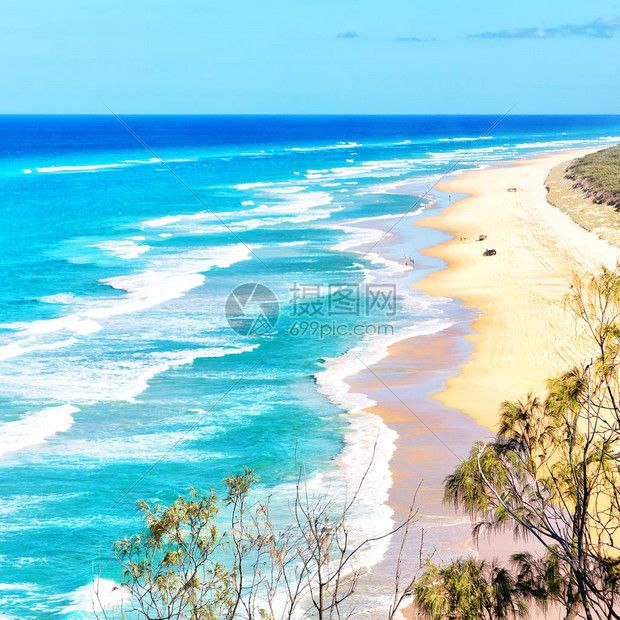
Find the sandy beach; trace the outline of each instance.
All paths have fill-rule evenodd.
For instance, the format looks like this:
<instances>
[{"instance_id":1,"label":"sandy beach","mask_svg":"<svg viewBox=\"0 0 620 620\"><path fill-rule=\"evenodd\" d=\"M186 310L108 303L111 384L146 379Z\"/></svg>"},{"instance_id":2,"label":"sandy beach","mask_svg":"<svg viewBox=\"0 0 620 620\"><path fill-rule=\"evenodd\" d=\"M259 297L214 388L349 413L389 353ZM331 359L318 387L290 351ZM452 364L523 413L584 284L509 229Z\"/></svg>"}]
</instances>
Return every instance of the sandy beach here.
<instances>
[{"instance_id":1,"label":"sandy beach","mask_svg":"<svg viewBox=\"0 0 620 620\"><path fill-rule=\"evenodd\" d=\"M425 254L443 259L448 267L425 278L418 286L431 295L455 297L481 313L471 326L472 334L465 336L473 345L472 355L436 397L447 406L462 410L493 431L501 401L524 397L529 390L542 394L547 379L584 357L574 344L574 319L562 304L574 272L582 273L594 271L602 264L612 268L620 256L619 250L577 224L568 216L547 202L545 182L550 170L561 163L588 153L592 150L561 153L465 174L440 185L441 191L470 195L447 208L440 216L425 219L416 225L437 228L453 235L454 239L426 250ZM486 257L482 254L486 248L496 249L497 256ZM485 241L475 241L481 233L488 236Z\"/></svg>"},{"instance_id":2,"label":"sandy beach","mask_svg":"<svg viewBox=\"0 0 620 620\"><path fill-rule=\"evenodd\" d=\"M575 344L574 320L562 303L574 273L590 272L603 264L612 268L620 256L620 250L578 225L572 218L547 202L545 180L553 167L597 149L591 149L541 156L517 162L504 162L489 169L467 172L439 185L442 193L468 195L434 215L417 220L413 226L431 228L450 234L453 238L423 251L424 256L443 260L446 266L427 275L415 286L432 296L460 299L468 312L453 327L435 334L402 341L389 348L389 355L367 371L348 380L352 390L366 393L379 404L371 410L398 433L397 448L390 464L394 483L388 500L398 519L403 518L417 487L418 525L441 539L442 547L457 555L477 551L481 558L504 557L524 547L507 536L485 540L476 548L471 544L469 521L442 503L443 481L475 441L489 439L495 429L498 408L503 400L523 398L530 390L541 394L548 379L585 355ZM390 583L389 565L400 541L394 540L384 562L372 570L379 583ZM487 248L497 249L496 256L482 256ZM417 538L410 545L410 553L417 553ZM481 233L488 239L476 241Z\"/></svg>"}]
</instances>

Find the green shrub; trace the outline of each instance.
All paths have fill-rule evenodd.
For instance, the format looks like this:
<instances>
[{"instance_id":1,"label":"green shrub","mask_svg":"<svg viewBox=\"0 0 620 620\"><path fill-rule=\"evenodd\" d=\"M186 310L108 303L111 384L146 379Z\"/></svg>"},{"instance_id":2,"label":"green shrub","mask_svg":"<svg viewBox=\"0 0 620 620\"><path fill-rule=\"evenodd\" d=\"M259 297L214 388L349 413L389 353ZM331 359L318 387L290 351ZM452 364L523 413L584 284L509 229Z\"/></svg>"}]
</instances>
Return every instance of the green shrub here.
<instances>
[{"instance_id":1,"label":"green shrub","mask_svg":"<svg viewBox=\"0 0 620 620\"><path fill-rule=\"evenodd\" d=\"M576 160L567 170L566 177L576 182L574 187L580 187L595 203L606 203L620 208L620 146L615 146L585 156Z\"/></svg>"}]
</instances>

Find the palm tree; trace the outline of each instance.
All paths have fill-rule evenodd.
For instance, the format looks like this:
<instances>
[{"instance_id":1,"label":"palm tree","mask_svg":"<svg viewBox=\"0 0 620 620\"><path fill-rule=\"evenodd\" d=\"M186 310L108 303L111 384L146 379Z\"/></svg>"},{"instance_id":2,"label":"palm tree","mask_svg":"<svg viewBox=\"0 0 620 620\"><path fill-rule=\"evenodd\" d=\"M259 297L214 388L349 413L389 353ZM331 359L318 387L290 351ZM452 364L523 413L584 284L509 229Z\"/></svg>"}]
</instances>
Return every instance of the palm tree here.
<instances>
[{"instance_id":1,"label":"palm tree","mask_svg":"<svg viewBox=\"0 0 620 620\"><path fill-rule=\"evenodd\" d=\"M416 607L421 616L430 620L442 620L447 618L451 620L506 620L514 618L524 618L528 616L528 608L525 601L529 594L520 591L511 572L504 568L473 559L460 559L442 567L429 563L426 570L417 582L415 592Z\"/></svg>"}]
</instances>

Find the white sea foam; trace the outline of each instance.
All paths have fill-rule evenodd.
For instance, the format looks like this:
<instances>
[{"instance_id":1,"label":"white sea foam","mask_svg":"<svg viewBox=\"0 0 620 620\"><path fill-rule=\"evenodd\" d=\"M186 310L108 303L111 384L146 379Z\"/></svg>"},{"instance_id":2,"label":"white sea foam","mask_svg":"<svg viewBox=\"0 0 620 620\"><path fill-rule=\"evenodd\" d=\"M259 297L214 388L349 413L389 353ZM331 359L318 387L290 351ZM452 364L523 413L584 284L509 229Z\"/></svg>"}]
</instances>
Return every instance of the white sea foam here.
<instances>
[{"instance_id":1,"label":"white sea foam","mask_svg":"<svg viewBox=\"0 0 620 620\"><path fill-rule=\"evenodd\" d=\"M181 424L185 423L184 427L177 430L156 431L144 433L136 432L130 436L98 437L79 438L58 446L57 451L49 456L51 457L61 453L63 457L74 457L81 460L84 467L86 459L92 466L104 466L108 464L130 463L139 465L144 462L144 454L156 455L164 460L168 458L176 463L192 463L205 465L207 461L223 460L229 458L231 454L221 451L196 451L195 442L213 439L220 433L225 432L229 428L230 420L221 425L214 423L207 411L206 415L195 414L183 417L174 417ZM205 417L206 423L200 423L201 417Z\"/></svg>"},{"instance_id":2,"label":"white sea foam","mask_svg":"<svg viewBox=\"0 0 620 620\"><path fill-rule=\"evenodd\" d=\"M48 407L39 411L27 413L17 420L0 424L0 455L21 450L25 448L43 443L50 437L62 432L69 430L73 423L73 414L80 409L69 404L52 407Z\"/></svg>"},{"instance_id":3,"label":"white sea foam","mask_svg":"<svg viewBox=\"0 0 620 620\"><path fill-rule=\"evenodd\" d=\"M246 231L258 228L269 227L290 223L295 224L306 223L317 220L330 218L333 213L343 209L340 207L335 207L330 209L314 210L310 212L290 217L282 217L256 218L246 220L240 225L229 228L220 227L224 230ZM212 228L208 229L201 228L197 228L189 232L192 234L203 234L216 231Z\"/></svg>"},{"instance_id":4,"label":"white sea foam","mask_svg":"<svg viewBox=\"0 0 620 620\"><path fill-rule=\"evenodd\" d=\"M70 165L41 167L37 168L37 173L53 173L84 172L88 172L108 169L125 168L136 165L143 165L163 163L195 161L192 158L186 159L181 158L177 159L163 159L154 157L147 160L123 160L122 162L106 164L95 164L68 166ZM27 174L27 169L23 171Z\"/></svg>"},{"instance_id":5,"label":"white sea foam","mask_svg":"<svg viewBox=\"0 0 620 620\"><path fill-rule=\"evenodd\" d=\"M620 136L607 136L605 137L601 137L596 140L575 139L571 140L557 140L533 142L526 142L515 145L513 148L518 149L536 149L553 148L573 146L583 146L585 147L600 144L604 145L604 144L620 142Z\"/></svg>"},{"instance_id":6,"label":"white sea foam","mask_svg":"<svg viewBox=\"0 0 620 620\"><path fill-rule=\"evenodd\" d=\"M441 138L437 141L442 142L470 142L470 141L474 142L484 140L489 140L493 139L493 136L480 136L478 137L463 137L445 138Z\"/></svg>"},{"instance_id":7,"label":"white sea foam","mask_svg":"<svg viewBox=\"0 0 620 620\"><path fill-rule=\"evenodd\" d=\"M337 149L347 149L359 147L363 146L362 144L355 142L342 142L335 145L320 146L312 147L296 147L284 150L298 152L308 152L328 150Z\"/></svg>"},{"instance_id":8,"label":"white sea foam","mask_svg":"<svg viewBox=\"0 0 620 620\"><path fill-rule=\"evenodd\" d=\"M185 351L174 354L154 354L146 359L146 367L138 373L130 382L126 382L124 392L117 392L111 400L117 400L131 402L148 388L149 382L156 376L172 368L191 364L198 359L216 358L231 355L236 355L251 351L261 345L254 344L235 348L223 347L205 348ZM149 362L157 362L148 367ZM158 357L162 360L158 363Z\"/></svg>"},{"instance_id":9,"label":"white sea foam","mask_svg":"<svg viewBox=\"0 0 620 620\"><path fill-rule=\"evenodd\" d=\"M274 195L283 194L293 194L298 193L307 189L307 186L297 185L291 185L287 183L277 184L277 187L272 187L265 191L270 194Z\"/></svg>"},{"instance_id":10,"label":"white sea foam","mask_svg":"<svg viewBox=\"0 0 620 620\"><path fill-rule=\"evenodd\" d=\"M170 215L142 222L141 226L155 228L167 227L178 223L213 221L217 222L234 218L239 221L227 222L228 227L242 228L247 226L247 218L257 215L265 215L290 214L307 212L311 208L329 204L332 200L330 195L326 192L308 192L308 193L290 198L285 201L270 205L262 204L251 209L239 211L215 213L203 211L189 214Z\"/></svg>"},{"instance_id":11,"label":"white sea foam","mask_svg":"<svg viewBox=\"0 0 620 620\"><path fill-rule=\"evenodd\" d=\"M14 583L8 584L4 583L0 583L0 591L13 590L25 591L32 590L37 588L37 584L27 583Z\"/></svg>"},{"instance_id":12,"label":"white sea foam","mask_svg":"<svg viewBox=\"0 0 620 620\"><path fill-rule=\"evenodd\" d=\"M366 161L354 166L337 167L324 171L309 171L304 175L310 181L319 181L324 182L333 181L350 178L365 178L398 176L409 172L412 168L416 160L402 159L395 159L393 160L388 160Z\"/></svg>"},{"instance_id":13,"label":"white sea foam","mask_svg":"<svg viewBox=\"0 0 620 620\"><path fill-rule=\"evenodd\" d=\"M123 163L143 164L158 163L166 163L187 162L196 161L198 158L173 158L163 159L158 157L154 157L147 160L123 160Z\"/></svg>"},{"instance_id":14,"label":"white sea foam","mask_svg":"<svg viewBox=\"0 0 620 620\"><path fill-rule=\"evenodd\" d=\"M123 162L121 163L128 164L140 164L157 163L163 161L160 158L154 157L147 160L123 160Z\"/></svg>"},{"instance_id":15,"label":"white sea foam","mask_svg":"<svg viewBox=\"0 0 620 620\"><path fill-rule=\"evenodd\" d=\"M417 209L409 212L401 213L386 214L382 215L375 216L363 217L348 221L349 224L356 224L365 223L390 219L413 217L420 213L421 209Z\"/></svg>"},{"instance_id":16,"label":"white sea foam","mask_svg":"<svg viewBox=\"0 0 620 620\"><path fill-rule=\"evenodd\" d=\"M37 168L37 173L47 173L70 172L80 172L123 167L125 164L116 163L111 164L98 164L78 166L54 166Z\"/></svg>"},{"instance_id":17,"label":"white sea foam","mask_svg":"<svg viewBox=\"0 0 620 620\"><path fill-rule=\"evenodd\" d=\"M367 254L367 258L369 258L371 263L375 265L379 265L384 268L384 272L383 276L407 272L411 271L412 267L392 260L371 252Z\"/></svg>"},{"instance_id":18,"label":"white sea foam","mask_svg":"<svg viewBox=\"0 0 620 620\"><path fill-rule=\"evenodd\" d=\"M97 247L106 253L117 256L124 259L133 259L147 252L151 249L149 245L134 243L136 242L128 238L127 240L108 240L100 242L87 247ZM139 238L144 241L144 236Z\"/></svg>"},{"instance_id":19,"label":"white sea foam","mask_svg":"<svg viewBox=\"0 0 620 620\"><path fill-rule=\"evenodd\" d=\"M106 299L83 299L79 310L59 318L26 322L5 323L0 326L18 332L21 337L0 347L0 361L32 352L70 346L77 342L76 336L88 336L101 330L104 321L113 317L145 310L179 297L204 283L205 277L204 273L215 267L224 268L237 262L250 259L252 250L261 247L256 244L252 247L242 244L214 247L180 253L174 257L166 256L151 260L148 270L102 279L102 283L127 293L111 301Z\"/></svg>"},{"instance_id":20,"label":"white sea foam","mask_svg":"<svg viewBox=\"0 0 620 620\"><path fill-rule=\"evenodd\" d=\"M75 355L38 357L27 366L23 366L16 371L6 372L3 367L0 374L2 396L62 402L69 394L73 404L79 406L111 402L135 402L150 385L155 377L172 369L192 365L196 360L243 354L257 348L257 344L236 347L216 345L178 351L110 354L110 345L103 347L99 356L83 355L79 350ZM68 450L68 446L63 446L63 450Z\"/></svg>"},{"instance_id":21,"label":"white sea foam","mask_svg":"<svg viewBox=\"0 0 620 620\"><path fill-rule=\"evenodd\" d=\"M386 503L392 480L389 464L395 450L396 432L389 428L379 416L367 412L377 403L366 395L351 391L346 379L365 370L387 356L389 347L397 342L408 338L437 333L451 326L452 322L440 319L433 319L403 329L391 336L368 336L358 345L340 357L326 360L326 369L315 376L319 391L339 407L347 411L349 427L345 436L345 447L336 459L337 469L332 475L346 485L350 492L360 482L361 476L367 471L363 491L354 510L354 531L359 540L387 533L393 527L392 510ZM384 539L368 547L359 561L366 566L371 566L381 560L387 549L390 540ZM368 470L370 456L374 453L372 465Z\"/></svg>"},{"instance_id":22,"label":"white sea foam","mask_svg":"<svg viewBox=\"0 0 620 620\"><path fill-rule=\"evenodd\" d=\"M384 234L381 230L373 228L363 228L343 225L345 226L333 227L349 234L342 241L330 248L335 251L344 252L348 251L352 248L363 245L376 243L383 238Z\"/></svg>"},{"instance_id":23,"label":"white sea foam","mask_svg":"<svg viewBox=\"0 0 620 620\"><path fill-rule=\"evenodd\" d=\"M157 228L163 227L185 220L194 220L215 219L216 217L212 212L200 211L200 212L189 214L184 214L172 216L172 215L163 216L155 219L143 221L141 224L143 226Z\"/></svg>"},{"instance_id":24,"label":"white sea foam","mask_svg":"<svg viewBox=\"0 0 620 620\"><path fill-rule=\"evenodd\" d=\"M32 336L18 343L14 342L0 347L0 361L6 360L30 353L54 350L71 346L78 341L73 337L63 339L52 342L37 342Z\"/></svg>"},{"instance_id":25,"label":"white sea foam","mask_svg":"<svg viewBox=\"0 0 620 620\"><path fill-rule=\"evenodd\" d=\"M233 187L241 191L249 189L252 189L272 186L276 184L272 182L252 182L248 183L238 184Z\"/></svg>"},{"instance_id":26,"label":"white sea foam","mask_svg":"<svg viewBox=\"0 0 620 620\"><path fill-rule=\"evenodd\" d=\"M25 490L25 492L5 496L0 506L0 515L6 523L9 517L19 517L20 513L23 514L24 510L28 511L32 508L50 502L54 502L80 498L84 497L85 493L81 492L57 493L52 493L41 490L40 494ZM43 558L30 558L23 556L18 560L24 565L31 563L38 563ZM5 556L0 555L0 565L6 560ZM0 585L0 590L2 589L2 585Z\"/></svg>"},{"instance_id":27,"label":"white sea foam","mask_svg":"<svg viewBox=\"0 0 620 620\"><path fill-rule=\"evenodd\" d=\"M201 235L232 231L239 232L286 223L303 223L315 220L328 218L333 212L341 209L341 207L332 207L325 209L318 209L332 204L332 197L328 192L322 191L302 192L304 188L292 187L284 191L280 189L260 189L261 192L278 197L278 203L262 204L246 210L215 213L204 211L188 214L170 215L142 222L140 226L151 228L167 228L179 234ZM285 195L285 199L280 198Z\"/></svg>"},{"instance_id":28,"label":"white sea foam","mask_svg":"<svg viewBox=\"0 0 620 620\"><path fill-rule=\"evenodd\" d=\"M0 324L0 327L20 332L25 332L28 337L39 336L59 332L71 333L77 335L88 335L98 331L102 328L98 323L90 318L86 318L85 315L76 313L53 319L41 320L29 322L17 322ZM11 345L0 346L0 359L6 359L1 352ZM28 344L28 340L20 340L19 345Z\"/></svg>"},{"instance_id":29,"label":"white sea foam","mask_svg":"<svg viewBox=\"0 0 620 620\"><path fill-rule=\"evenodd\" d=\"M154 354L141 361L134 376L127 377L120 385L121 389L115 389L113 394L98 397L101 400L108 400L132 402L147 389L151 380L158 375L176 367L193 364L195 360L201 359L224 357L230 355L237 355L254 350L260 344L254 344L235 348L229 347L219 347L188 350L178 353L165 354L167 353ZM115 369L116 374L120 369Z\"/></svg>"},{"instance_id":30,"label":"white sea foam","mask_svg":"<svg viewBox=\"0 0 620 620\"><path fill-rule=\"evenodd\" d=\"M44 296L38 299L43 303L58 304L69 304L73 302L75 298L74 293L59 293L54 295Z\"/></svg>"},{"instance_id":31,"label":"white sea foam","mask_svg":"<svg viewBox=\"0 0 620 620\"><path fill-rule=\"evenodd\" d=\"M254 249L259 249L260 245L248 246L241 243L222 247L212 247L202 250L194 250L171 257L166 256L151 261L148 270L125 275L102 279L101 282L117 289L127 291L128 295L118 301L85 311L83 316L99 319L147 309L167 301L181 296L188 291L202 285L206 279L203 273L215 267L224 268L237 262L250 259Z\"/></svg>"},{"instance_id":32,"label":"white sea foam","mask_svg":"<svg viewBox=\"0 0 620 620\"><path fill-rule=\"evenodd\" d=\"M492 154L502 153L510 149L504 146L492 146L488 147L482 147L467 149L459 149L447 152L429 152L428 154L434 162L441 161L462 161L466 158L477 160L483 159L487 159L489 154L494 155Z\"/></svg>"},{"instance_id":33,"label":"white sea foam","mask_svg":"<svg viewBox=\"0 0 620 620\"><path fill-rule=\"evenodd\" d=\"M115 609L130 601L130 596L127 590L112 580L96 577L91 584L80 587L70 595L71 603L61 610L61 614L72 614L79 612L101 613Z\"/></svg>"},{"instance_id":34,"label":"white sea foam","mask_svg":"<svg viewBox=\"0 0 620 620\"><path fill-rule=\"evenodd\" d=\"M443 174L433 174L431 175L418 177L414 180L410 179L399 180L386 183L378 183L365 188L365 194L388 193L402 194L409 195L423 195L435 184L442 179ZM428 199L428 194L424 199ZM423 171L423 168L418 171Z\"/></svg>"},{"instance_id":35,"label":"white sea foam","mask_svg":"<svg viewBox=\"0 0 620 620\"><path fill-rule=\"evenodd\" d=\"M301 193L297 192L283 200L275 204L267 205L261 205L245 213L244 215L261 213L274 214L286 214L303 213L317 207L329 205L332 201L331 193L324 191L311 191ZM279 193L269 189L268 194L273 195Z\"/></svg>"}]
</instances>

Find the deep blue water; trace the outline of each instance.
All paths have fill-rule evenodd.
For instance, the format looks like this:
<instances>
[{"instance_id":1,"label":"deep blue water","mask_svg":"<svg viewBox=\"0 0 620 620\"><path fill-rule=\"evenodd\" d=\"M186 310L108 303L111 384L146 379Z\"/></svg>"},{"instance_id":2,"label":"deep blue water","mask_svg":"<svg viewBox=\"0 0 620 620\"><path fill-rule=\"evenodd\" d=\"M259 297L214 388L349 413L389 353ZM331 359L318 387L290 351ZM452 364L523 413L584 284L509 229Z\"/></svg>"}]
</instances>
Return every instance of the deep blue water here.
<instances>
[{"instance_id":1,"label":"deep blue water","mask_svg":"<svg viewBox=\"0 0 620 620\"><path fill-rule=\"evenodd\" d=\"M401 264L356 251L353 240L379 240L377 229L411 210L414 215L437 200L433 193L419 200L399 192L399 182L415 179L421 197L441 175L543 150L619 142L620 117L506 117L471 117L123 116L134 135L113 116L0 116L0 262L5 281L0 291L0 618L87 617L79 607L92 578L92 562L109 552L113 541L136 531L139 523L132 507L138 498L170 500L190 486L221 488L221 479L247 465L258 471L261 491L281 490L283 502L294 472L294 455L311 473L328 473L345 446L353 444L339 377L346 375L347 353L354 346L372 358L383 337L370 333L378 325L389 325L401 334L439 329L451 311L410 293L404 283L411 272ZM272 334L244 336L232 330L225 317L226 300L236 285L261 282L279 301L279 319ZM398 298L397 311L372 306L368 283L393 288ZM409 255L433 241L433 231L418 232ZM319 337L315 327L343 326L342 330ZM111 563L103 576L118 581L119 571ZM341 295L342 289L352 292L353 306ZM291 335L301 322L307 333Z\"/></svg>"}]
</instances>

